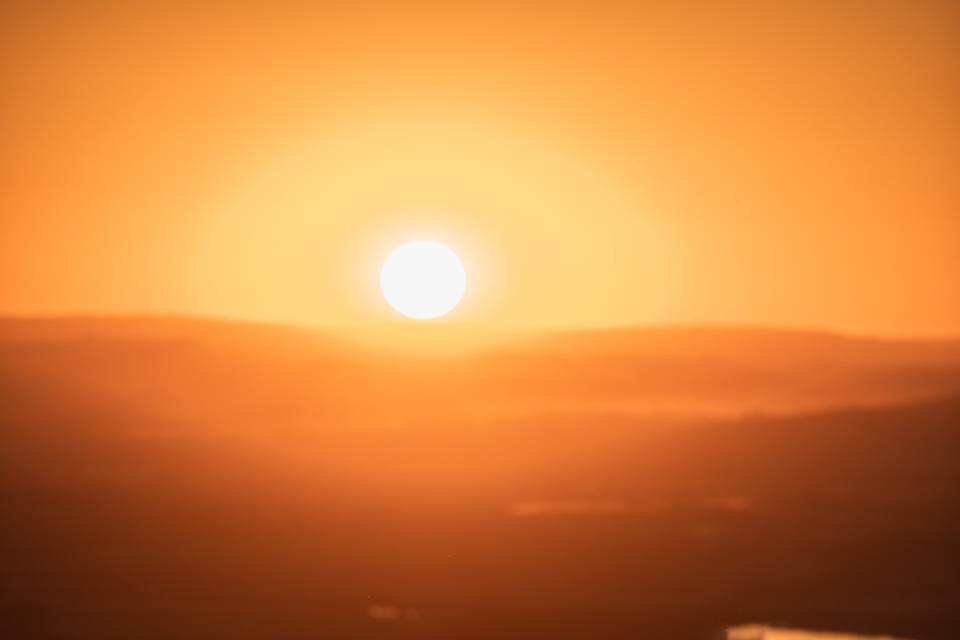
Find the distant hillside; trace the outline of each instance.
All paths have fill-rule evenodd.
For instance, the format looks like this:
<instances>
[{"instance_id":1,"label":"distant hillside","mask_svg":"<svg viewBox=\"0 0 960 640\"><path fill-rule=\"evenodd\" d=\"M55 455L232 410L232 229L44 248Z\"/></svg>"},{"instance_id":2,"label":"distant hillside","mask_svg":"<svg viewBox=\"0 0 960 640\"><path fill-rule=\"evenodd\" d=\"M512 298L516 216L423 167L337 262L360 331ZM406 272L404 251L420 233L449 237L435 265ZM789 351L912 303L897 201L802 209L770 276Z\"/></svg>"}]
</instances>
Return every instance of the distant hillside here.
<instances>
[{"instance_id":1,"label":"distant hillside","mask_svg":"<svg viewBox=\"0 0 960 640\"><path fill-rule=\"evenodd\" d=\"M780 364L802 364L828 362L955 365L960 362L960 339L933 339L901 340L858 337L819 331L758 327L718 326L663 326L603 329L534 331L471 331L455 325L399 325L371 328L397 341L411 340L429 346L431 341L442 343L458 338L468 345L472 339L487 350L499 348L522 353L551 353L566 356L612 356L657 359L663 358L766 362L775 360ZM348 331L186 316L69 316L61 317L0 317L0 342L60 342L84 339L131 340L188 340L252 348L295 344L301 353L338 344L372 347L392 351L383 342L365 341L364 330Z\"/></svg>"},{"instance_id":2,"label":"distant hillside","mask_svg":"<svg viewBox=\"0 0 960 640\"><path fill-rule=\"evenodd\" d=\"M465 373L446 381L406 363L380 364L375 381L323 359L302 366L274 362L171 339L149 341L77 340L4 346L0 384L0 637L111 640L211 637L235 640L465 640L559 638L570 640L716 640L728 626L754 622L932 640L951 640L960 624L960 396L904 406L718 420L646 418L606 410L522 405L546 390L525 386L513 394L513 413L483 416L483 398L465 402ZM431 399L401 397L405 391L437 389ZM557 359L548 367L556 376L569 364ZM487 388L503 396L511 390L490 381ZM502 385L520 384L522 376L510 372ZM446 402L440 421L430 402Z\"/></svg>"},{"instance_id":3,"label":"distant hillside","mask_svg":"<svg viewBox=\"0 0 960 640\"><path fill-rule=\"evenodd\" d=\"M960 341L889 341L852 338L813 332L741 328L666 328L478 336L474 344L458 333L456 339L472 348L430 351L433 329L438 343L451 338L457 330L441 326L393 329L389 343L364 340L364 335L190 318L144 318L0 319L0 377L41 388L83 390L108 402L129 402L155 413L230 419L237 425L269 412L278 428L317 420L318 416L338 417L338 424L379 424L472 415L478 418L517 414L600 410L652 415L788 413L854 405L877 406L935 398L960 392Z\"/></svg>"}]
</instances>

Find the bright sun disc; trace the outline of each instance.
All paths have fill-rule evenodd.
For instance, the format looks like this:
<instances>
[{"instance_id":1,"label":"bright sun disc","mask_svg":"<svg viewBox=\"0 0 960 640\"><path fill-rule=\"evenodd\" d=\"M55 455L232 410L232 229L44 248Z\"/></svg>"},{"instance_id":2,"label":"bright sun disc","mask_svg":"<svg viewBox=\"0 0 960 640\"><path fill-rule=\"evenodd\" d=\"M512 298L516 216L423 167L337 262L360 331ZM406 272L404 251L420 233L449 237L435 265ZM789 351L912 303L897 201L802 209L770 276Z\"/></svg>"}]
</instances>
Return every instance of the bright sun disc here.
<instances>
[{"instance_id":1,"label":"bright sun disc","mask_svg":"<svg viewBox=\"0 0 960 640\"><path fill-rule=\"evenodd\" d=\"M393 308L407 317L419 320L433 319L449 313L462 300L466 287L466 275L463 265L457 255L449 248L441 243L430 241L415 241L403 245L394 250L385 261L381 270L380 283L384 297Z\"/></svg>"}]
</instances>

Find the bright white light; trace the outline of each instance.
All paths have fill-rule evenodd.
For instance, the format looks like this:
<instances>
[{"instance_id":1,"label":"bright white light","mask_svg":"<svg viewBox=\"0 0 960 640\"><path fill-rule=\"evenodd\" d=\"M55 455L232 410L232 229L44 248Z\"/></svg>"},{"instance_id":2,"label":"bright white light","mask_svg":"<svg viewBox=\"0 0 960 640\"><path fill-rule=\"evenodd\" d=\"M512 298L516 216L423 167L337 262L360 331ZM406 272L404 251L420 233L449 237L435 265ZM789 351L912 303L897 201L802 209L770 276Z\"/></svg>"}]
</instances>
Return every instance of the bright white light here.
<instances>
[{"instance_id":1,"label":"bright white light","mask_svg":"<svg viewBox=\"0 0 960 640\"><path fill-rule=\"evenodd\" d=\"M383 264L380 277L381 290L388 303L396 310L407 317L419 320L433 319L447 314L461 301L466 288L466 275L462 262L452 250L443 244L432 241L416 241L400 246L391 253Z\"/></svg>"}]
</instances>

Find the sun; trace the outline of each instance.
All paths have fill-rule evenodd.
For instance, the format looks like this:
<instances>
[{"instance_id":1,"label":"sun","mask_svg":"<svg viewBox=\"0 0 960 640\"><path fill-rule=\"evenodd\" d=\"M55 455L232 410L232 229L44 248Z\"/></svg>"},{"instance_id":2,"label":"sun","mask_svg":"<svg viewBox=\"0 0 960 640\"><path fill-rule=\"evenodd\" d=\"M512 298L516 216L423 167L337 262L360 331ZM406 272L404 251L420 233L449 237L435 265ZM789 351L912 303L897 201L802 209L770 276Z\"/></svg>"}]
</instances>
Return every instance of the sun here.
<instances>
[{"instance_id":1,"label":"sun","mask_svg":"<svg viewBox=\"0 0 960 640\"><path fill-rule=\"evenodd\" d=\"M460 259L453 250L440 242L421 240L405 244L395 249L386 259L381 269L380 286L386 300L395 310L407 317L418 320L427 320L444 316L455 308L462 299L466 289L466 272Z\"/></svg>"}]
</instances>

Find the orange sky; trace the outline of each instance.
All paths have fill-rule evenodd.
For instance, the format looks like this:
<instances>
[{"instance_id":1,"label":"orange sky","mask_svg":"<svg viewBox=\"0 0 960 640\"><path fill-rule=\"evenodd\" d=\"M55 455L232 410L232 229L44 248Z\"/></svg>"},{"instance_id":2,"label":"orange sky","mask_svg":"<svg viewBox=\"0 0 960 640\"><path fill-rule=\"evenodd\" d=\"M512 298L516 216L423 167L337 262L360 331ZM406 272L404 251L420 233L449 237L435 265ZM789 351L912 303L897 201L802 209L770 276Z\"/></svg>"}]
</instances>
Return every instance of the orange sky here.
<instances>
[{"instance_id":1,"label":"orange sky","mask_svg":"<svg viewBox=\"0 0 960 640\"><path fill-rule=\"evenodd\" d=\"M476 3L209 3L201 12L189 3L3 3L0 13L3 95L0 105L0 313L149 312L192 313L315 324L351 325L391 318L376 288L376 270L390 247L417 236L445 240L461 254L471 278L467 298L450 319L485 326L585 326L636 323L741 323L823 327L858 333L905 335L960 334L960 205L960 3L884 1L660 3Z\"/></svg>"}]
</instances>

